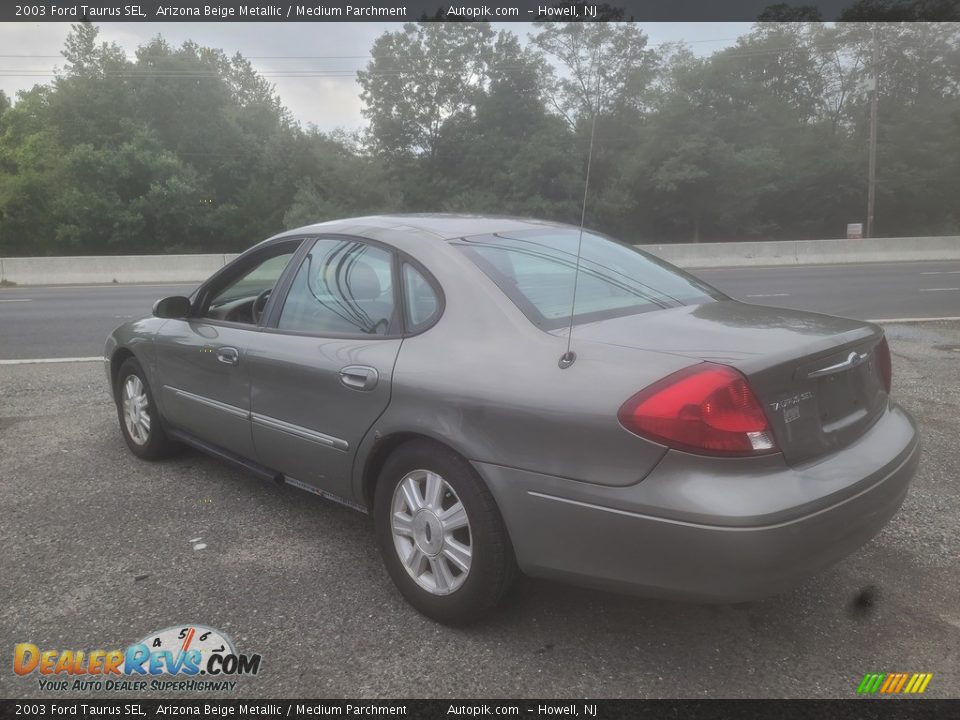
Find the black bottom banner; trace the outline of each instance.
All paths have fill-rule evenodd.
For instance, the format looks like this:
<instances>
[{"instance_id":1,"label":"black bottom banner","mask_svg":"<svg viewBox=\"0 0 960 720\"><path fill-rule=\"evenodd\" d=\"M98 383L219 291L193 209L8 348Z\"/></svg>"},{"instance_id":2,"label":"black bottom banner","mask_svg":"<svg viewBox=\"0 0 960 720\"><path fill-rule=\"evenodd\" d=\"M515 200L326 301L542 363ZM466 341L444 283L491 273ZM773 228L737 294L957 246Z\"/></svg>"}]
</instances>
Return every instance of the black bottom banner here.
<instances>
[{"instance_id":1,"label":"black bottom banner","mask_svg":"<svg viewBox=\"0 0 960 720\"><path fill-rule=\"evenodd\" d=\"M116 700L79 699L75 700L0 700L0 718L169 718L173 717L236 718L396 717L422 719L472 717L545 717L582 718L586 720L613 718L675 718L679 720L714 720L764 718L774 717L778 720L801 718L809 719L960 718L960 700L924 699L862 699L844 700L453 700Z\"/></svg>"}]
</instances>

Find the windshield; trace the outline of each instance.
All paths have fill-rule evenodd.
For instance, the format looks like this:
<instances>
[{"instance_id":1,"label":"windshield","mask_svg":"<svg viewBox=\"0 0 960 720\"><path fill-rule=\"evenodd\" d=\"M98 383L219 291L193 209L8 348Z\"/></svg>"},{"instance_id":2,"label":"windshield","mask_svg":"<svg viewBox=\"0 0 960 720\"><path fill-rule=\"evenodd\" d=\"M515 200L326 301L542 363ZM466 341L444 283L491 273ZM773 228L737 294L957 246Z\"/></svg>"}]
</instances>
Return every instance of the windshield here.
<instances>
[{"instance_id":1,"label":"windshield","mask_svg":"<svg viewBox=\"0 0 960 720\"><path fill-rule=\"evenodd\" d=\"M466 238L455 242L477 265L537 326L549 330L569 325L573 303L579 230L572 228L551 228ZM725 298L722 294L698 280L634 248L594 233L583 232L574 321L580 323L677 306L702 304Z\"/></svg>"}]
</instances>

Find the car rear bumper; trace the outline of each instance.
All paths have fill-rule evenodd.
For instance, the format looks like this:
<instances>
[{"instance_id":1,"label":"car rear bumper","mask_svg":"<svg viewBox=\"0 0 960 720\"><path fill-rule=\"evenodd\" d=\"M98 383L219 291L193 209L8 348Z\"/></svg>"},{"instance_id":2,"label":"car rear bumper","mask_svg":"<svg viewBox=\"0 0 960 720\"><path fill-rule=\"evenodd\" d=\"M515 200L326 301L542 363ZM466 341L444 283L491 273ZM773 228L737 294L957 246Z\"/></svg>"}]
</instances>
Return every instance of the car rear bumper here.
<instances>
[{"instance_id":1,"label":"car rear bumper","mask_svg":"<svg viewBox=\"0 0 960 720\"><path fill-rule=\"evenodd\" d=\"M780 455L746 459L705 458L671 451L644 480L630 487L611 488L484 463L474 463L496 497L513 542L520 567L528 574L643 594L725 602L754 599L788 588L848 555L876 535L901 506L921 455L915 423L903 409L892 403L881 419L862 437L842 451L801 466L787 466Z\"/></svg>"}]
</instances>

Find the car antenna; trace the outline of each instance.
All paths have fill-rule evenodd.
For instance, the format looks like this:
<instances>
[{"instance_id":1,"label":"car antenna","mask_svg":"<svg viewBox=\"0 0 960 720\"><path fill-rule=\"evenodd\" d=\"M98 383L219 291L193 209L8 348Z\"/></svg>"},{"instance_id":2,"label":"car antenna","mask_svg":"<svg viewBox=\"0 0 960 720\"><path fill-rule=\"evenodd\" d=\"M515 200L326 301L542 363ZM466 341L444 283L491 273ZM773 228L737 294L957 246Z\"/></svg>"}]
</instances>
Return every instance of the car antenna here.
<instances>
[{"instance_id":1,"label":"car antenna","mask_svg":"<svg viewBox=\"0 0 960 720\"><path fill-rule=\"evenodd\" d=\"M557 363L561 370L568 368L576 361L576 353L571 350L572 336L581 259L582 242L592 161L596 123L599 108L600 88L600 74L598 64L599 46L595 52L593 66L596 76L596 106L591 102L591 110L592 114L588 155L578 240L573 290L566 350Z\"/></svg>"}]
</instances>

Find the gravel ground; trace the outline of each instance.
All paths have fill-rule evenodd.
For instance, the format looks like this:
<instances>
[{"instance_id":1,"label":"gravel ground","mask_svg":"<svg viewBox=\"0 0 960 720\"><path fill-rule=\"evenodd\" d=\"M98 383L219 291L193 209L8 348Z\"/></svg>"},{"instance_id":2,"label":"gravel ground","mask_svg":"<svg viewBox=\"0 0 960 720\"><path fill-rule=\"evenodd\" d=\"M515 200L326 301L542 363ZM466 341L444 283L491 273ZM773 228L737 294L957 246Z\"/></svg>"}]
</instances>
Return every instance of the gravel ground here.
<instances>
[{"instance_id":1,"label":"gravel ground","mask_svg":"<svg viewBox=\"0 0 960 720\"><path fill-rule=\"evenodd\" d=\"M383 569L365 516L291 488L267 485L193 451L159 464L137 461L122 443L99 363L0 366L0 490L3 494L1 531L0 648L11 654L15 643L32 642L46 649L123 648L154 630L195 621L230 634L241 652L263 654L263 669L226 697L283 697L851 697L865 672L933 672L927 697L960 697L960 371L960 323L889 325L897 398L917 417L925 450L918 475L901 511L874 542L789 594L737 606L706 606L631 598L525 579L503 612L484 624L454 631L415 614L399 597ZM15 677L8 657L0 666L0 697L43 696L35 676ZM867 587L873 601L864 607L854 600ZM193 549L196 537L207 547Z\"/></svg>"}]
</instances>

